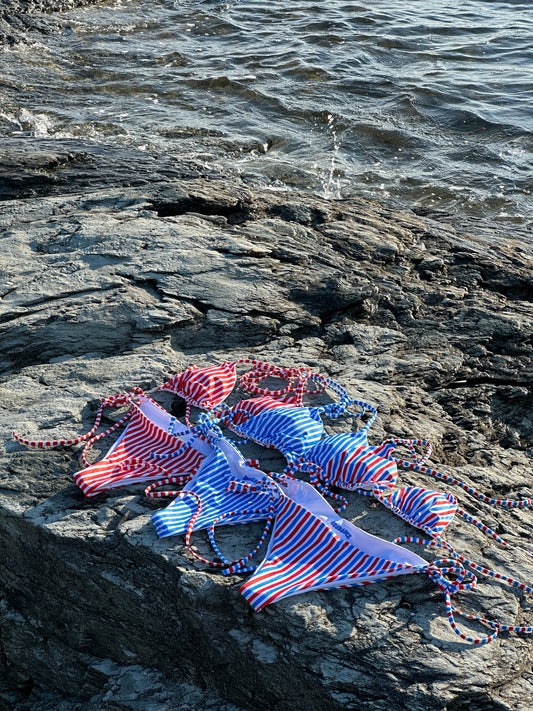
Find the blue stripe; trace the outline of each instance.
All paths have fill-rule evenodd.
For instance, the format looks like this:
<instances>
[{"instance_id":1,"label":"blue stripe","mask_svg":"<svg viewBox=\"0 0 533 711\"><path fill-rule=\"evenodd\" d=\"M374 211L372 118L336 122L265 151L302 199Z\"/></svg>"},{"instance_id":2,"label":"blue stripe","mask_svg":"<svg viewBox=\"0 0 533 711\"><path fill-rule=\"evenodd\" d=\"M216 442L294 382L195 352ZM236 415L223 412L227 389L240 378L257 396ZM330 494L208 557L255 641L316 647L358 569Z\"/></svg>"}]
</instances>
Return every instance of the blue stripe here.
<instances>
[{"instance_id":1,"label":"blue stripe","mask_svg":"<svg viewBox=\"0 0 533 711\"><path fill-rule=\"evenodd\" d=\"M219 517L232 511L241 511L251 509L250 513L237 515L225 520L224 524L237 524L265 520L268 516L268 511L271 501L268 493L252 493L244 494L224 490L235 480L253 484L271 482L270 478L261 472L247 468L237 472L233 471L225 455L217 448L212 456L205 459L196 474L186 488L199 496L202 503L202 510L195 523L193 531L209 527ZM152 518L158 537L162 537L185 533L191 518L199 508L196 497L183 492L168 507L153 514Z\"/></svg>"},{"instance_id":2,"label":"blue stripe","mask_svg":"<svg viewBox=\"0 0 533 711\"><path fill-rule=\"evenodd\" d=\"M314 445L319 442L324 432L323 424L320 418L320 408L309 408L281 407L265 411L251 417L247 421L232 429L243 437L247 437L264 446L276 448L289 458L302 456Z\"/></svg>"}]
</instances>

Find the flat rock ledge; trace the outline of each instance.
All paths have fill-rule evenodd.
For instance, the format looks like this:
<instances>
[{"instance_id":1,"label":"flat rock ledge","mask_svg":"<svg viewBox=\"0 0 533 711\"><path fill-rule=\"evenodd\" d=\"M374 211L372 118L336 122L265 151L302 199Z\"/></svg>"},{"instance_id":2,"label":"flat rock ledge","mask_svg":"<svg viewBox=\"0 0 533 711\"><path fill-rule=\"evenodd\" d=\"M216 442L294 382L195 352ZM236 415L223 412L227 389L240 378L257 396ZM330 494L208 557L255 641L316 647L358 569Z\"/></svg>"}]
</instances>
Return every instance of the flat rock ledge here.
<instances>
[{"instance_id":1,"label":"flat rock ledge","mask_svg":"<svg viewBox=\"0 0 533 711\"><path fill-rule=\"evenodd\" d=\"M434 442L433 464L495 497L526 497L532 494L533 430L532 360L533 288L531 244L472 223L456 224L359 201L328 201L309 194L252 190L239 180L203 177L192 172L186 177L88 191L46 190L0 203L3 260L0 276L1 361L0 588L0 708L12 710L160 711L190 709L361 710L406 709L410 711L523 710L533 695L531 638L504 633L492 644L475 648L457 638L446 623L444 600L428 578L416 575L356 588L316 592L289 598L255 614L238 592L240 578L217 575L189 558L182 537L158 540L149 517L162 503L144 498L142 486L119 489L86 501L73 482L79 450L29 450L11 440L11 429L38 438L70 437L90 429L100 398L140 385L179 415L179 399L155 394L155 386L191 364L205 365L245 356L286 364L306 364L339 380L353 395L377 404L380 416L370 438L376 444L385 436L419 436ZM447 538L462 553L527 582L533 582L532 510L495 510L456 489L461 505L511 542L508 552L462 519L451 523ZM533 597L483 577L475 591L457 596L457 606L511 624L533 624ZM352 494L345 516L364 529L388 539L418 532L370 499ZM226 551L247 551L258 530L220 530L220 543ZM246 455L260 455L264 470L279 470L283 463L274 453L247 446ZM430 477L402 471L399 482L441 488ZM350 420L327 425L330 432L351 428ZM194 544L207 553L206 542L200 534ZM463 624L476 634L476 622Z\"/></svg>"}]
</instances>

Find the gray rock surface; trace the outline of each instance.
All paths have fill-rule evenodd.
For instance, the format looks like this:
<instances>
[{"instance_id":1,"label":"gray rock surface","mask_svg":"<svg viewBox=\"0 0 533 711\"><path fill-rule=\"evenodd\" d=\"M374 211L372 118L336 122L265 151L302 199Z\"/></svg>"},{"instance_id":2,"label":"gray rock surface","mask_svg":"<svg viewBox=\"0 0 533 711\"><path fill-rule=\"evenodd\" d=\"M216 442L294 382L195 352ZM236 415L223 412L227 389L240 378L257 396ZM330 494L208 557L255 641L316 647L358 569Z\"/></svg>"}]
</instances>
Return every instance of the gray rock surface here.
<instances>
[{"instance_id":1,"label":"gray rock surface","mask_svg":"<svg viewBox=\"0 0 533 711\"><path fill-rule=\"evenodd\" d=\"M494 496L530 497L533 454L532 335L532 242L493 234L484 224L457 225L360 201L326 201L312 195L253 190L235 180L201 176L194 170L153 181L143 178L98 190L97 180L86 190L83 165L71 191L45 173L24 198L0 202L2 265L0 276L1 380L0 569L0 707L13 710L88 709L155 711L186 709L304 709L515 710L532 698L532 641L526 636L504 634L488 646L474 647L459 640L447 625L443 598L428 578L413 576L363 587L299 595L254 613L238 592L240 579L222 577L190 559L181 537L158 540L149 517L162 503L143 498L142 486L116 490L87 501L71 480L80 463L72 449L29 450L11 440L10 430L41 438L66 437L89 430L100 398L138 384L153 394L156 385L192 363L203 365L248 355L286 364L306 364L338 379L352 394L379 405L379 419L370 437L373 443L388 435L425 437L434 443L434 465ZM459 518L450 525L448 539L464 554L532 583L533 559L528 554L533 526L531 510L495 510L457 490L461 503L515 545L508 552ZM457 597L458 606L512 624L533 624L532 598L484 577L475 591ZM366 530L388 539L418 532L376 503L353 494L345 516ZM220 530L221 546L242 552L255 540L257 529ZM246 455L260 455L265 471L283 465L274 453L247 446ZM399 482L441 488L429 477L403 471ZM159 393L163 406L180 408L177 399ZM36 162L52 146L33 146ZM350 422L337 421L328 431L348 429ZM196 545L208 554L207 542L198 534Z\"/></svg>"},{"instance_id":2,"label":"gray rock surface","mask_svg":"<svg viewBox=\"0 0 533 711\"><path fill-rule=\"evenodd\" d=\"M18 13L22 14L33 13L46 13L70 10L77 7L96 4L103 0L2 0L2 5L1 9L3 13Z\"/></svg>"},{"instance_id":3,"label":"gray rock surface","mask_svg":"<svg viewBox=\"0 0 533 711\"><path fill-rule=\"evenodd\" d=\"M178 160L173 156L153 156L146 152L132 149L128 150L78 139L45 139L26 136L22 138L4 137L0 151L0 200L18 199L42 196L73 194L112 186L128 187L180 178L185 179L206 177L206 168L198 166L191 161ZM136 170L130 169L133 164Z\"/></svg>"},{"instance_id":4,"label":"gray rock surface","mask_svg":"<svg viewBox=\"0 0 533 711\"><path fill-rule=\"evenodd\" d=\"M60 16L52 14L67 11L79 7L96 4L103 0L2 0L0 4L0 45L13 45L23 41L28 30L36 31L45 34L56 32L61 25Z\"/></svg>"}]
</instances>

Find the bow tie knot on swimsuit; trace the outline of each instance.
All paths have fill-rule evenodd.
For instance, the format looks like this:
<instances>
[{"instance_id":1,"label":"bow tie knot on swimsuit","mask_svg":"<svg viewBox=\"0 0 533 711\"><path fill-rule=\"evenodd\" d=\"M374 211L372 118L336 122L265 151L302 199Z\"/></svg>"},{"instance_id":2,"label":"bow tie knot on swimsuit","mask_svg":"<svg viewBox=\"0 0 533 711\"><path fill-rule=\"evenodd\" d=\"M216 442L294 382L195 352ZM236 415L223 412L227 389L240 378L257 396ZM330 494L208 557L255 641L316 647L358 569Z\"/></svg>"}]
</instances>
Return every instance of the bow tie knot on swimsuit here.
<instances>
[{"instance_id":1,"label":"bow tie knot on swimsuit","mask_svg":"<svg viewBox=\"0 0 533 711\"><path fill-rule=\"evenodd\" d=\"M217 444L224 436L219 426L220 420L210 413L200 413L198 420L198 424L193 428L190 431L202 436L213 444Z\"/></svg>"},{"instance_id":2,"label":"bow tie knot on swimsuit","mask_svg":"<svg viewBox=\"0 0 533 711\"><path fill-rule=\"evenodd\" d=\"M150 484L145 493L150 497L177 496L168 507L153 514L152 518L158 537L164 537L186 533L186 546L193 556L212 567L229 568L233 572L245 572L255 569L243 567L265 542L273 520L274 504L278 494L278 487L268 475L250 466L233 444L225 438L220 438L216 441L210 440L212 454L205 458L185 489L178 491L157 491L160 487L178 480L172 476ZM247 523L264 520L265 527L257 545L248 555L236 561L228 561L220 551L214 538L214 527L222 522L233 525ZM195 552L190 543L192 532L202 529L207 529L211 544L222 562L213 562L201 557Z\"/></svg>"}]
</instances>

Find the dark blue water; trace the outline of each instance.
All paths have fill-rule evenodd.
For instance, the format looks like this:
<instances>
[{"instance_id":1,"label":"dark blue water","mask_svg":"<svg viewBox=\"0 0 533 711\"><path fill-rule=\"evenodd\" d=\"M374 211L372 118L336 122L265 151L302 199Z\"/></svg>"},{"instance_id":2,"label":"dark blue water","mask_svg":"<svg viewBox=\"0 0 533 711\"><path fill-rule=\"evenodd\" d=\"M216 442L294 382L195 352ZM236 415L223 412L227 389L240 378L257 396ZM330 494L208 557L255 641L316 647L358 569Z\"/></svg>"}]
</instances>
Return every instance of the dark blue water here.
<instances>
[{"instance_id":1,"label":"dark blue water","mask_svg":"<svg viewBox=\"0 0 533 711\"><path fill-rule=\"evenodd\" d=\"M133 146L149 152L185 156L235 172L251 182L279 189L306 188L328 197L357 196L411 206L485 217L498 222L533 226L533 6L531 2L479 0L389 0L349 2L345 0L289 0L206 2L187 0L132 0L95 6L63 15L61 31L48 37L29 33L22 45L0 52L0 135L83 136L95 141Z\"/></svg>"}]
</instances>

